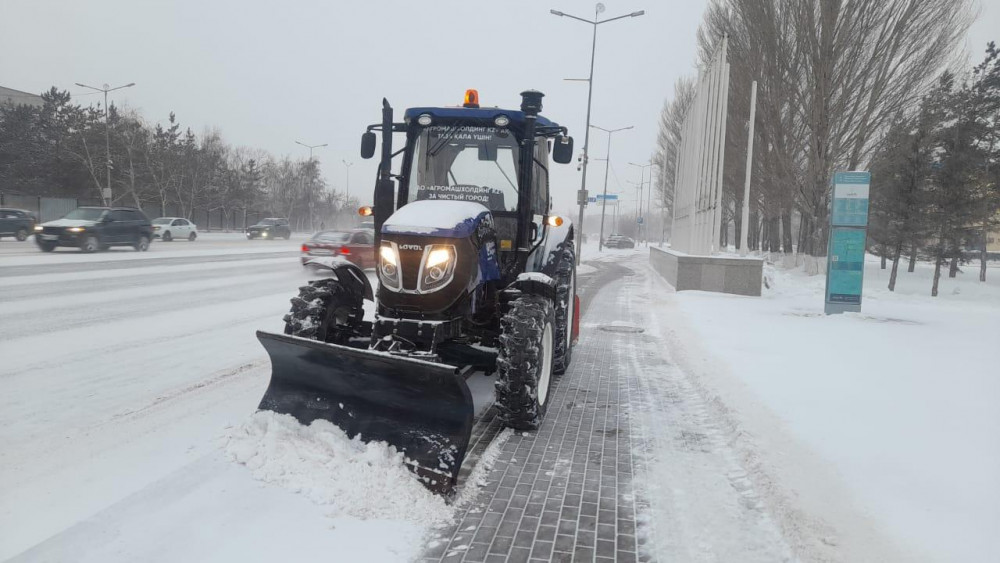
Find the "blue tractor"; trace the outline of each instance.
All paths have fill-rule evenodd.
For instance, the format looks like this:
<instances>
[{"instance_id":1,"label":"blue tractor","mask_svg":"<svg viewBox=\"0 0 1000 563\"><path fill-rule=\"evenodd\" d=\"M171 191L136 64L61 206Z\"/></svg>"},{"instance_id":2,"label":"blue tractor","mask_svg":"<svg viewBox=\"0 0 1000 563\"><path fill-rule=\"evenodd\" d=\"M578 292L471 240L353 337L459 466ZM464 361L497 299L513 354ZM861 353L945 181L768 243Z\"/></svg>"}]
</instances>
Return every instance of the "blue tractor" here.
<instances>
[{"instance_id":1,"label":"blue tractor","mask_svg":"<svg viewBox=\"0 0 1000 563\"><path fill-rule=\"evenodd\" d=\"M317 419L329 420L353 436L387 442L403 452L411 469L434 491L450 492L456 484L477 414L492 410L506 426L524 430L538 428L551 398L552 377L567 370L577 335L579 304L576 294L574 228L550 211L549 164L572 161L572 140L563 128L540 115L543 93L523 91L520 110L479 107L476 90L469 90L462 107L424 107L407 109L402 122L394 122L392 107L383 99L382 123L370 125L362 138L361 157L372 158L381 133L381 158L372 207L361 210L374 215L377 259L377 291L360 268L339 258L317 258L313 265L325 268L330 276L308 283L293 300L283 334L257 332L272 361L272 378L259 408L292 415L305 425ZM483 409L469 388L475 377L492 379L491 407ZM375 320L364 320L363 300L374 301ZM393 134L405 135L405 146L394 152Z\"/></svg>"}]
</instances>

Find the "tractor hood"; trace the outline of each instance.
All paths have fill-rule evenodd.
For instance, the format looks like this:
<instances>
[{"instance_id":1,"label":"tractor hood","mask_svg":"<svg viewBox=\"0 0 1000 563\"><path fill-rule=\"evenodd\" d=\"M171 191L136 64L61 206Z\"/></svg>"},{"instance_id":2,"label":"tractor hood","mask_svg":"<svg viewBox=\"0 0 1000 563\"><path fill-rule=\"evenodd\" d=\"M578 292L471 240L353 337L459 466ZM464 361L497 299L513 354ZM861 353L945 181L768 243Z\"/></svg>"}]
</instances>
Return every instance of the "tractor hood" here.
<instances>
[{"instance_id":1,"label":"tractor hood","mask_svg":"<svg viewBox=\"0 0 1000 563\"><path fill-rule=\"evenodd\" d=\"M382 234L409 235L449 238L469 238L482 222L492 215L485 206L476 202L434 199L417 201L405 205L388 218L382 226Z\"/></svg>"}]
</instances>

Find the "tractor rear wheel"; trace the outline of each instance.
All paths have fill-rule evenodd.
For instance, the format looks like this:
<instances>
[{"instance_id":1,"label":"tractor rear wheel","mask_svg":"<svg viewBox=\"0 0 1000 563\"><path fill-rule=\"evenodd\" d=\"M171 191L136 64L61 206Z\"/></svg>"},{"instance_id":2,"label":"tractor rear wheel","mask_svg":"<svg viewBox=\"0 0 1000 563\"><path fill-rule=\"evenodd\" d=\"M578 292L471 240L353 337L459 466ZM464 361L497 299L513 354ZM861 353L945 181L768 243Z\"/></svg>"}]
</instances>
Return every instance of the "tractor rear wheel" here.
<instances>
[{"instance_id":1,"label":"tractor rear wheel","mask_svg":"<svg viewBox=\"0 0 1000 563\"><path fill-rule=\"evenodd\" d=\"M330 343L343 344L356 335L363 319L363 297L353 293L336 279L330 278L311 282L307 285L300 287L299 295L291 300L292 306L290 312L284 316L286 334Z\"/></svg>"},{"instance_id":2,"label":"tractor rear wheel","mask_svg":"<svg viewBox=\"0 0 1000 563\"><path fill-rule=\"evenodd\" d=\"M565 373L571 362L573 344L572 340L575 309L576 279L576 260L573 242L571 238L561 245L562 261L555 271L556 291L555 314L555 338L553 364L554 374L559 375Z\"/></svg>"},{"instance_id":3,"label":"tractor rear wheel","mask_svg":"<svg viewBox=\"0 0 1000 563\"><path fill-rule=\"evenodd\" d=\"M501 319L501 331L497 364L498 377L495 386L497 407L501 419L506 425L519 430L538 429L548 405L552 378L555 333L554 310L551 302L542 296L525 295L511 301L509 310Z\"/></svg>"}]
</instances>

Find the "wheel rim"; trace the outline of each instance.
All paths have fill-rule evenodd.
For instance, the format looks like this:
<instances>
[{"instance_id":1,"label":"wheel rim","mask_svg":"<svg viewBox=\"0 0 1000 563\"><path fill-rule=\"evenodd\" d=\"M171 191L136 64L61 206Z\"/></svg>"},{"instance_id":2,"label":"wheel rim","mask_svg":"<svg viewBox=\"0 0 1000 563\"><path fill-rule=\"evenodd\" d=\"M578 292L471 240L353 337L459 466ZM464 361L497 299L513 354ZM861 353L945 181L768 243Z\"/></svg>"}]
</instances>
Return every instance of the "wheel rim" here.
<instances>
[{"instance_id":1,"label":"wheel rim","mask_svg":"<svg viewBox=\"0 0 1000 563\"><path fill-rule=\"evenodd\" d=\"M95 251L97 247L96 240L92 238L88 238L84 246L85 251L90 252Z\"/></svg>"},{"instance_id":2,"label":"wheel rim","mask_svg":"<svg viewBox=\"0 0 1000 563\"><path fill-rule=\"evenodd\" d=\"M172 240L172 236L170 232L168 230L165 234L164 232L163 238L165 241L169 241Z\"/></svg>"},{"instance_id":3,"label":"wheel rim","mask_svg":"<svg viewBox=\"0 0 1000 563\"><path fill-rule=\"evenodd\" d=\"M539 405L543 405L546 403L551 375L552 367L552 345L553 339L551 323L546 323L542 338L542 351L543 357L537 392Z\"/></svg>"},{"instance_id":4,"label":"wheel rim","mask_svg":"<svg viewBox=\"0 0 1000 563\"><path fill-rule=\"evenodd\" d=\"M26 239L27 237L27 232L24 230L19 230L16 235L16 237L18 241L22 241Z\"/></svg>"}]
</instances>

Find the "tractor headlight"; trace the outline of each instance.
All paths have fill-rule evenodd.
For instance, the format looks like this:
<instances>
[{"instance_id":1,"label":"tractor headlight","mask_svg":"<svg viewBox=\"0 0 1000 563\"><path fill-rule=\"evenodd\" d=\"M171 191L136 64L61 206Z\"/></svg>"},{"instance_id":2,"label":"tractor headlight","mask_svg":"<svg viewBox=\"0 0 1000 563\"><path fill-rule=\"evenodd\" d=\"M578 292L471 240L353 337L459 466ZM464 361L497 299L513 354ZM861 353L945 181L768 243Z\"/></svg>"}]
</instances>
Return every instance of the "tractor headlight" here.
<instances>
[{"instance_id":1,"label":"tractor headlight","mask_svg":"<svg viewBox=\"0 0 1000 563\"><path fill-rule=\"evenodd\" d=\"M423 292L430 292L440 289L449 283L454 277L456 258L456 253L454 245L431 245L426 248L420 274L418 291Z\"/></svg>"},{"instance_id":2,"label":"tractor headlight","mask_svg":"<svg viewBox=\"0 0 1000 563\"><path fill-rule=\"evenodd\" d=\"M395 242L384 242L379 249L379 266L378 271L379 277L383 286L392 291L400 291L401 287L401 282L398 249Z\"/></svg>"}]
</instances>

